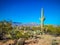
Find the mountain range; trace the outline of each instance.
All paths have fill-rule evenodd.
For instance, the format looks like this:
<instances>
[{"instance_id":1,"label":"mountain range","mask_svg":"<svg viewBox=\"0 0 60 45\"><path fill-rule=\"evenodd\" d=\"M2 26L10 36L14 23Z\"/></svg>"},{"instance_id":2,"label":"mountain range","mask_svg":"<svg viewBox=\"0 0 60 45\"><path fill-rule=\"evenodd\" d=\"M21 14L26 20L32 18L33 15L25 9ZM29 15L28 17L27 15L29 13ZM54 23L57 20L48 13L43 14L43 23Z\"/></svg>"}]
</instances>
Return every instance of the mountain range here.
<instances>
[{"instance_id":1,"label":"mountain range","mask_svg":"<svg viewBox=\"0 0 60 45\"><path fill-rule=\"evenodd\" d=\"M15 26L38 26L39 24L33 22L31 23L25 23L17 22L13 22L12 25Z\"/></svg>"}]
</instances>

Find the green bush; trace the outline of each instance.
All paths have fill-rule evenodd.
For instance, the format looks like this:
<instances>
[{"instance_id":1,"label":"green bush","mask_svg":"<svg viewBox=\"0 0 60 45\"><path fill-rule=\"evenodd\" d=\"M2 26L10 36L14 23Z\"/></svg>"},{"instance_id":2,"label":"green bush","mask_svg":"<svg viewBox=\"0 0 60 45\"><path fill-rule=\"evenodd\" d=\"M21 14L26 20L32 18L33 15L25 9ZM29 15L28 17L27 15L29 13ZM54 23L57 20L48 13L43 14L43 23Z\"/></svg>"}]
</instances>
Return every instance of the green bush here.
<instances>
[{"instance_id":1,"label":"green bush","mask_svg":"<svg viewBox=\"0 0 60 45\"><path fill-rule=\"evenodd\" d=\"M30 36L28 32L24 33L24 31L18 31L16 30L15 32L15 30L11 32L12 38L13 39L25 38L26 38L26 39L30 37L28 36Z\"/></svg>"},{"instance_id":2,"label":"green bush","mask_svg":"<svg viewBox=\"0 0 60 45\"><path fill-rule=\"evenodd\" d=\"M59 36L60 34L60 26L56 26L50 25L46 27L48 28L47 33L57 36Z\"/></svg>"},{"instance_id":3,"label":"green bush","mask_svg":"<svg viewBox=\"0 0 60 45\"><path fill-rule=\"evenodd\" d=\"M0 21L0 39L5 39L7 37L3 37L7 34L10 34L11 30L13 29L12 24L10 21L2 20L4 21Z\"/></svg>"}]
</instances>

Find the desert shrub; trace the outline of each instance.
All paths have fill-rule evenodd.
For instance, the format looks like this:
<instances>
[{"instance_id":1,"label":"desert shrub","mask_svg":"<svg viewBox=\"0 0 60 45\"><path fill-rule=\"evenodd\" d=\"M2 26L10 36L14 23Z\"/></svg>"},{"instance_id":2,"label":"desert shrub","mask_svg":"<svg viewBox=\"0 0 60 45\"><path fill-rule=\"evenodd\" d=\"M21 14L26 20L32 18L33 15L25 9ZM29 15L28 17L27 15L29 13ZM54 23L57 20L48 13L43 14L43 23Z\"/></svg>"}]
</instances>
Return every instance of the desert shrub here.
<instances>
[{"instance_id":1,"label":"desert shrub","mask_svg":"<svg viewBox=\"0 0 60 45\"><path fill-rule=\"evenodd\" d=\"M11 32L12 39L17 39L21 37L22 35L22 33L18 31L14 30Z\"/></svg>"},{"instance_id":2,"label":"desert shrub","mask_svg":"<svg viewBox=\"0 0 60 45\"><path fill-rule=\"evenodd\" d=\"M11 30L13 29L12 24L10 21L2 20L4 21L0 21L0 39L3 39L7 37L4 35L9 34L10 34Z\"/></svg>"},{"instance_id":3,"label":"desert shrub","mask_svg":"<svg viewBox=\"0 0 60 45\"><path fill-rule=\"evenodd\" d=\"M48 28L47 33L48 33L55 36L59 36L60 34L60 27L59 26L55 26L49 25Z\"/></svg>"},{"instance_id":4,"label":"desert shrub","mask_svg":"<svg viewBox=\"0 0 60 45\"><path fill-rule=\"evenodd\" d=\"M13 39L25 38L26 38L26 39L30 37L28 36L30 36L28 32L24 33L24 31L18 31L16 30L15 32L15 30L11 32L12 38Z\"/></svg>"},{"instance_id":5,"label":"desert shrub","mask_svg":"<svg viewBox=\"0 0 60 45\"><path fill-rule=\"evenodd\" d=\"M52 45L59 45L59 44L56 39L53 39L52 41Z\"/></svg>"}]
</instances>

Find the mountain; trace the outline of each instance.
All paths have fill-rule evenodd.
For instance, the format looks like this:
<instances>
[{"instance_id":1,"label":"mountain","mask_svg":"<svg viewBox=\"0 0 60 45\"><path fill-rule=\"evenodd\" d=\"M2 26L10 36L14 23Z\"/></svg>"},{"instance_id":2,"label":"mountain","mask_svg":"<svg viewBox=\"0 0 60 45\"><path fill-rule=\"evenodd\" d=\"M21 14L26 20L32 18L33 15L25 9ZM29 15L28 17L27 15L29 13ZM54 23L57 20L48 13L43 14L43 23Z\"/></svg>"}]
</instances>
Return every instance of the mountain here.
<instances>
[{"instance_id":1,"label":"mountain","mask_svg":"<svg viewBox=\"0 0 60 45\"><path fill-rule=\"evenodd\" d=\"M16 26L38 26L40 24L32 23L24 23L26 24L19 22L13 22L12 25L14 26L18 25Z\"/></svg>"},{"instance_id":2,"label":"mountain","mask_svg":"<svg viewBox=\"0 0 60 45\"><path fill-rule=\"evenodd\" d=\"M27 26L38 26L40 24L34 23L27 23L23 25Z\"/></svg>"},{"instance_id":3,"label":"mountain","mask_svg":"<svg viewBox=\"0 0 60 45\"><path fill-rule=\"evenodd\" d=\"M14 22L13 21L12 26L22 26L22 23L20 22Z\"/></svg>"}]
</instances>

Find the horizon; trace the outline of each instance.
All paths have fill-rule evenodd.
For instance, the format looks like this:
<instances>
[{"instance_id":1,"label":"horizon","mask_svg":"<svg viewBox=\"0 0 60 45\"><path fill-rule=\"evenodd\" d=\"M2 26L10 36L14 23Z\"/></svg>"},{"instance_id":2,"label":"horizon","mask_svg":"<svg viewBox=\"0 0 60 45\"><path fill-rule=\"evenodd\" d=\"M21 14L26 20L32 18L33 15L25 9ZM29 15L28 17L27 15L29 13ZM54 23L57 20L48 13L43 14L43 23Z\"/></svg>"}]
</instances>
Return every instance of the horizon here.
<instances>
[{"instance_id":1,"label":"horizon","mask_svg":"<svg viewBox=\"0 0 60 45\"><path fill-rule=\"evenodd\" d=\"M59 22L60 16L60 1L58 0L54 0L56 1L52 0L48 1L49 0L43 1L45 0L34 0L36 1L32 0L27 1L29 0L22 0L24 1L20 0L0 0L0 21L3 20L8 20L6 21L11 20L14 22L28 23L32 23L31 22L35 23L40 24L40 22L39 18L41 18L41 8L44 8L44 14L45 18L46 18L44 23L45 25L48 24L56 25L60 25L60 20Z\"/></svg>"}]
</instances>

